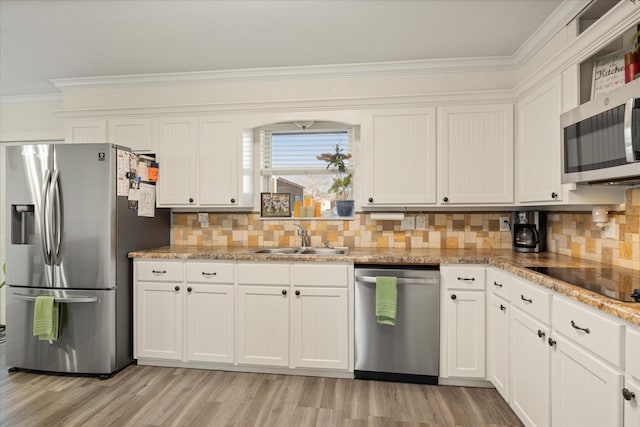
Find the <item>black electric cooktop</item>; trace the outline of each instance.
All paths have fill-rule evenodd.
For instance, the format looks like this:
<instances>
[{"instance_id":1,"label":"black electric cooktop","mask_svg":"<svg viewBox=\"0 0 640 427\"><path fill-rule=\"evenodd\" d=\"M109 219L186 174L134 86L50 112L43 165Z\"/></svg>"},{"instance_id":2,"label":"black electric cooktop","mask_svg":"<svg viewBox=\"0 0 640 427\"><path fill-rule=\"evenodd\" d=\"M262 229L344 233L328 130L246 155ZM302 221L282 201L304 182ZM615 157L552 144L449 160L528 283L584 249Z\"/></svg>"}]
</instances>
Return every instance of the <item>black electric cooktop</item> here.
<instances>
[{"instance_id":1,"label":"black electric cooktop","mask_svg":"<svg viewBox=\"0 0 640 427\"><path fill-rule=\"evenodd\" d=\"M582 268L560 267L526 267L529 269L593 292L611 298L624 302L640 302L640 271L620 268Z\"/></svg>"}]
</instances>

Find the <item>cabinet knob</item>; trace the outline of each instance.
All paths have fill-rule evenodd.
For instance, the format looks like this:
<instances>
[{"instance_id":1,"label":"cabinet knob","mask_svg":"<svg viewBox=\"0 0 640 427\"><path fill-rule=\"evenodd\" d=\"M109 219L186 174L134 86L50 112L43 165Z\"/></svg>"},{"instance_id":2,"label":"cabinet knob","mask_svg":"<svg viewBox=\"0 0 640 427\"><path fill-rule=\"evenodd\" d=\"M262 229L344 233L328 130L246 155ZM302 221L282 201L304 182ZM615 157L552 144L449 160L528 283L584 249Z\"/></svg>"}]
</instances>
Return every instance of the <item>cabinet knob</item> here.
<instances>
[{"instance_id":1,"label":"cabinet knob","mask_svg":"<svg viewBox=\"0 0 640 427\"><path fill-rule=\"evenodd\" d=\"M190 287L189 287L187 288L187 292L190 292L188 293L192 292L192 288Z\"/></svg>"},{"instance_id":2,"label":"cabinet knob","mask_svg":"<svg viewBox=\"0 0 640 427\"><path fill-rule=\"evenodd\" d=\"M374 200L371 196L368 200L369 203L373 203Z\"/></svg>"},{"instance_id":3,"label":"cabinet knob","mask_svg":"<svg viewBox=\"0 0 640 427\"><path fill-rule=\"evenodd\" d=\"M500 304L500 309L501 311L505 311L506 310L506 306L505 306L502 304Z\"/></svg>"},{"instance_id":4,"label":"cabinet knob","mask_svg":"<svg viewBox=\"0 0 640 427\"><path fill-rule=\"evenodd\" d=\"M180 289L180 287L179 286L175 286L174 289L175 291L179 291Z\"/></svg>"},{"instance_id":5,"label":"cabinet knob","mask_svg":"<svg viewBox=\"0 0 640 427\"><path fill-rule=\"evenodd\" d=\"M296 290L295 293L296 296L298 296L302 293L298 290Z\"/></svg>"},{"instance_id":6,"label":"cabinet knob","mask_svg":"<svg viewBox=\"0 0 640 427\"><path fill-rule=\"evenodd\" d=\"M230 201L231 203L235 203L236 202L235 198L231 198Z\"/></svg>"},{"instance_id":7,"label":"cabinet knob","mask_svg":"<svg viewBox=\"0 0 640 427\"><path fill-rule=\"evenodd\" d=\"M193 198L189 198L189 203L193 203L194 201L194 199Z\"/></svg>"},{"instance_id":8,"label":"cabinet knob","mask_svg":"<svg viewBox=\"0 0 640 427\"><path fill-rule=\"evenodd\" d=\"M635 399L635 394L636 393L632 392L626 388L623 388L622 391L623 398L628 401Z\"/></svg>"},{"instance_id":9,"label":"cabinet knob","mask_svg":"<svg viewBox=\"0 0 640 427\"><path fill-rule=\"evenodd\" d=\"M449 201L448 197L444 197L443 199L443 203L444 201L445 203Z\"/></svg>"},{"instance_id":10,"label":"cabinet knob","mask_svg":"<svg viewBox=\"0 0 640 427\"><path fill-rule=\"evenodd\" d=\"M286 296L287 294L287 290L283 289L281 292L283 296Z\"/></svg>"},{"instance_id":11,"label":"cabinet knob","mask_svg":"<svg viewBox=\"0 0 640 427\"><path fill-rule=\"evenodd\" d=\"M552 192L551 194L551 198L555 200L556 199L558 198L558 194L556 192Z\"/></svg>"},{"instance_id":12,"label":"cabinet knob","mask_svg":"<svg viewBox=\"0 0 640 427\"><path fill-rule=\"evenodd\" d=\"M457 298L458 297L454 294L450 296L452 297L451 298L452 300L456 300Z\"/></svg>"},{"instance_id":13,"label":"cabinet knob","mask_svg":"<svg viewBox=\"0 0 640 427\"><path fill-rule=\"evenodd\" d=\"M538 336L541 338L545 337L546 333L539 329L537 332Z\"/></svg>"},{"instance_id":14,"label":"cabinet knob","mask_svg":"<svg viewBox=\"0 0 640 427\"><path fill-rule=\"evenodd\" d=\"M556 345L556 340L555 340L550 337L549 336L548 341L549 346L554 347L552 346Z\"/></svg>"}]
</instances>

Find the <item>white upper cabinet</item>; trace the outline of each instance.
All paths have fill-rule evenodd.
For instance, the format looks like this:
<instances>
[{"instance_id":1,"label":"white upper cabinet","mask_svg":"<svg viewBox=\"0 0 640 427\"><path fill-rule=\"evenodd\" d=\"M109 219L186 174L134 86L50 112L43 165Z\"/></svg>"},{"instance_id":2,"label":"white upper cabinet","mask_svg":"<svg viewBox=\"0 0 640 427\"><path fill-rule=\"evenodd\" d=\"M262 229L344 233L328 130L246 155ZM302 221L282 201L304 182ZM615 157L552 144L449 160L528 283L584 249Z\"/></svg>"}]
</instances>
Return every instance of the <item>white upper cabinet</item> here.
<instances>
[{"instance_id":1,"label":"white upper cabinet","mask_svg":"<svg viewBox=\"0 0 640 427\"><path fill-rule=\"evenodd\" d=\"M204 205L236 205L238 201L238 168L240 164L238 159L239 135L235 119L229 118L221 118L215 117L199 117L200 122L198 163L200 172L198 181L199 189L199 204Z\"/></svg>"},{"instance_id":2,"label":"white upper cabinet","mask_svg":"<svg viewBox=\"0 0 640 427\"><path fill-rule=\"evenodd\" d=\"M108 132L107 134L109 143L115 144L131 148L132 151L143 152L148 152L152 151L151 131L151 120L148 118L115 118L108 120Z\"/></svg>"},{"instance_id":3,"label":"white upper cabinet","mask_svg":"<svg viewBox=\"0 0 640 427\"><path fill-rule=\"evenodd\" d=\"M65 143L107 143L107 120L103 119L74 119L65 121Z\"/></svg>"},{"instance_id":4,"label":"white upper cabinet","mask_svg":"<svg viewBox=\"0 0 640 427\"><path fill-rule=\"evenodd\" d=\"M478 105L443 107L438 109L438 202L445 204L474 204L513 203L513 106L509 104L497 104L495 105Z\"/></svg>"},{"instance_id":5,"label":"white upper cabinet","mask_svg":"<svg viewBox=\"0 0 640 427\"><path fill-rule=\"evenodd\" d=\"M436 200L436 149L435 108L406 108L408 109L376 111L373 115L371 125L371 169L367 174L370 178L368 185L369 189L365 197L365 206L396 205L416 205L433 204Z\"/></svg>"},{"instance_id":6,"label":"white upper cabinet","mask_svg":"<svg viewBox=\"0 0 640 427\"><path fill-rule=\"evenodd\" d=\"M561 164L560 160L561 146L560 112L561 104L561 77L557 76L547 82L526 95L519 102L519 131L516 145L518 192L517 202L541 202L558 201L562 199L561 178Z\"/></svg>"},{"instance_id":7,"label":"white upper cabinet","mask_svg":"<svg viewBox=\"0 0 640 427\"><path fill-rule=\"evenodd\" d=\"M160 165L160 171L157 186L157 206L162 207L175 207L196 206L198 202L197 191L197 147L196 143L197 119L193 117L165 117L157 119L157 158Z\"/></svg>"}]
</instances>

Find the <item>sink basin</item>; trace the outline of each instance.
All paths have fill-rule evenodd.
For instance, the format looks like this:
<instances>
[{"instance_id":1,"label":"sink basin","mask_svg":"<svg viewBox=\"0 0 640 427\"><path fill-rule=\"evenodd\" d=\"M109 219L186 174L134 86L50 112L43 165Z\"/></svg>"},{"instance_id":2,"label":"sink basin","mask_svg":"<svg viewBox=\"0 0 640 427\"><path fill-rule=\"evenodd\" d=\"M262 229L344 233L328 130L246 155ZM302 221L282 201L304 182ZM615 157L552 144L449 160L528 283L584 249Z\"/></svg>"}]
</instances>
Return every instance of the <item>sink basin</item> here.
<instances>
[{"instance_id":1,"label":"sink basin","mask_svg":"<svg viewBox=\"0 0 640 427\"><path fill-rule=\"evenodd\" d=\"M259 254L284 254L282 255L296 254L301 249L296 247L273 247L269 248L262 248L252 251L252 253Z\"/></svg>"},{"instance_id":2,"label":"sink basin","mask_svg":"<svg viewBox=\"0 0 640 427\"><path fill-rule=\"evenodd\" d=\"M348 249L344 248L309 247L269 247L267 248L261 248L253 250L249 253L256 254L287 255L343 255L347 254Z\"/></svg>"},{"instance_id":3,"label":"sink basin","mask_svg":"<svg viewBox=\"0 0 640 427\"><path fill-rule=\"evenodd\" d=\"M302 255L344 255L347 253L347 249L341 248L329 248L319 247L317 248L301 248L298 253Z\"/></svg>"}]
</instances>

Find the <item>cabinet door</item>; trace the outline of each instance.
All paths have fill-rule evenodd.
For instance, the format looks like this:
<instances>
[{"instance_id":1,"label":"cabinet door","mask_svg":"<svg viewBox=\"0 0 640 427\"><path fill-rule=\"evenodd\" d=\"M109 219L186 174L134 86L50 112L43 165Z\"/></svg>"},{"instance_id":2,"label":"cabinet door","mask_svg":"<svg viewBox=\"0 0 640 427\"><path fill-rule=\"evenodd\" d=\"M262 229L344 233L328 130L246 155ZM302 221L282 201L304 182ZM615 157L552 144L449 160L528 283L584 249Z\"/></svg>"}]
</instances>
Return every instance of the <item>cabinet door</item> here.
<instances>
[{"instance_id":1,"label":"cabinet door","mask_svg":"<svg viewBox=\"0 0 640 427\"><path fill-rule=\"evenodd\" d=\"M294 292L292 317L293 327L293 351L295 367L316 368L348 369L348 332L349 328L348 315L348 293L346 288L296 288Z\"/></svg>"},{"instance_id":2,"label":"cabinet door","mask_svg":"<svg viewBox=\"0 0 640 427\"><path fill-rule=\"evenodd\" d=\"M621 393L624 381L624 376L621 372L609 366L594 356L588 351L572 343L555 333L553 338L556 342L552 351L552 426L573 426L580 427L621 426L623 421L623 399Z\"/></svg>"},{"instance_id":3,"label":"cabinet door","mask_svg":"<svg viewBox=\"0 0 640 427\"><path fill-rule=\"evenodd\" d=\"M175 284L169 283L138 282L136 286L135 327L136 335L134 357L139 358L148 358L178 360L182 360L183 322L183 286L179 283Z\"/></svg>"},{"instance_id":4,"label":"cabinet door","mask_svg":"<svg viewBox=\"0 0 640 427\"><path fill-rule=\"evenodd\" d=\"M562 195L561 186L561 134L560 123L561 89L561 76L556 76L549 82L526 95L519 103L519 129L516 147L518 180L517 201L522 202L544 202L561 200Z\"/></svg>"},{"instance_id":5,"label":"cabinet door","mask_svg":"<svg viewBox=\"0 0 640 427\"><path fill-rule=\"evenodd\" d=\"M186 306L187 359L193 361L234 363L234 292L233 285L192 284L187 283Z\"/></svg>"},{"instance_id":6,"label":"cabinet door","mask_svg":"<svg viewBox=\"0 0 640 427\"><path fill-rule=\"evenodd\" d=\"M513 106L509 104L495 104L497 105L443 107L438 109L438 163L439 167L438 180L438 197L440 202L450 204L481 203L513 203Z\"/></svg>"},{"instance_id":7,"label":"cabinet door","mask_svg":"<svg viewBox=\"0 0 640 427\"><path fill-rule=\"evenodd\" d=\"M511 407L526 426L549 426L551 421L550 406L551 402L550 395L550 348L546 340L549 336L549 330L540 322L512 307L511 312L509 343L510 376L511 380L510 387Z\"/></svg>"},{"instance_id":8,"label":"cabinet door","mask_svg":"<svg viewBox=\"0 0 640 427\"><path fill-rule=\"evenodd\" d=\"M640 427L640 407L639 403L640 399L640 382L627 375L625 379L625 387L626 391L623 397L624 401L624 427Z\"/></svg>"},{"instance_id":9,"label":"cabinet door","mask_svg":"<svg viewBox=\"0 0 640 427\"><path fill-rule=\"evenodd\" d=\"M108 139L109 143L120 145L131 148L134 151L152 151L151 138L151 122L149 118L116 118L108 120Z\"/></svg>"},{"instance_id":10,"label":"cabinet door","mask_svg":"<svg viewBox=\"0 0 640 427\"><path fill-rule=\"evenodd\" d=\"M199 146L199 205L234 206L238 204L238 171L240 159L238 134L235 120L226 118L210 117L200 117Z\"/></svg>"},{"instance_id":11,"label":"cabinet door","mask_svg":"<svg viewBox=\"0 0 640 427\"><path fill-rule=\"evenodd\" d=\"M390 111L373 115L372 128L372 152L371 191L366 197L370 206L381 205L434 204L436 197L436 153L435 108L422 108Z\"/></svg>"},{"instance_id":12,"label":"cabinet door","mask_svg":"<svg viewBox=\"0 0 640 427\"><path fill-rule=\"evenodd\" d=\"M448 377L476 378L485 378L485 293L476 291L447 291L446 306L447 355Z\"/></svg>"},{"instance_id":13,"label":"cabinet door","mask_svg":"<svg viewBox=\"0 0 640 427\"><path fill-rule=\"evenodd\" d=\"M508 303L491 292L488 297L487 314L487 378L494 386L506 401L509 401L509 314L510 308Z\"/></svg>"},{"instance_id":14,"label":"cabinet door","mask_svg":"<svg viewBox=\"0 0 640 427\"><path fill-rule=\"evenodd\" d=\"M196 205L199 201L196 192L196 185L198 165L196 161L197 157L196 143L196 118L190 117L175 117L173 118L158 118L157 123L157 158L160 165L160 170L157 185L157 205L163 207Z\"/></svg>"},{"instance_id":15,"label":"cabinet door","mask_svg":"<svg viewBox=\"0 0 640 427\"><path fill-rule=\"evenodd\" d=\"M65 143L107 143L107 121L104 119L79 119L77 120L69 120L65 121Z\"/></svg>"},{"instance_id":16,"label":"cabinet door","mask_svg":"<svg viewBox=\"0 0 640 427\"><path fill-rule=\"evenodd\" d=\"M238 363L243 364L281 366L288 366L289 358L289 302L288 287L274 286L248 286L242 285L237 287L237 306L238 316L237 321Z\"/></svg>"}]
</instances>

